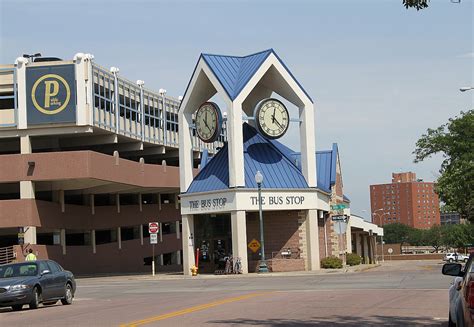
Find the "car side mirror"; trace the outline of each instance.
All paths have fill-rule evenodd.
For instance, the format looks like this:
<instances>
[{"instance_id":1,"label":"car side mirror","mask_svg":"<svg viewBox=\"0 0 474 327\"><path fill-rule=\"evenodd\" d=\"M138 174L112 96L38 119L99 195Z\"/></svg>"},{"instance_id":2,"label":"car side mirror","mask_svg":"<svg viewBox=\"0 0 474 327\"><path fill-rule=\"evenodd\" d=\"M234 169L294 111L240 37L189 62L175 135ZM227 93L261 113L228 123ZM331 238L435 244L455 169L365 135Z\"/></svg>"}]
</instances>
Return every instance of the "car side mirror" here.
<instances>
[{"instance_id":1,"label":"car side mirror","mask_svg":"<svg viewBox=\"0 0 474 327\"><path fill-rule=\"evenodd\" d=\"M41 276L52 273L49 271L51 270L44 270L41 272Z\"/></svg>"},{"instance_id":2,"label":"car side mirror","mask_svg":"<svg viewBox=\"0 0 474 327\"><path fill-rule=\"evenodd\" d=\"M446 263L448 264L444 264L442 268L442 273L443 275L454 276L458 277L458 276L462 277L463 276L462 271L462 265L457 263Z\"/></svg>"}]
</instances>

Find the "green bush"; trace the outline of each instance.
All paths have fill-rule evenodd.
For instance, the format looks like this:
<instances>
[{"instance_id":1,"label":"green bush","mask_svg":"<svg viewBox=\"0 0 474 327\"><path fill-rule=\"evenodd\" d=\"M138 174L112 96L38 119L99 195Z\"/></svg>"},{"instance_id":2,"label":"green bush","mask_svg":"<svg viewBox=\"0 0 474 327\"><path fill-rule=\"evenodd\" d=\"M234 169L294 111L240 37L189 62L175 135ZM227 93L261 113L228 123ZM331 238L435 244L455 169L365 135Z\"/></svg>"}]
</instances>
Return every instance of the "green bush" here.
<instances>
[{"instance_id":1,"label":"green bush","mask_svg":"<svg viewBox=\"0 0 474 327\"><path fill-rule=\"evenodd\" d=\"M346 262L349 266L353 266L361 264L362 257L355 253L347 253L346 256Z\"/></svg>"},{"instance_id":2,"label":"green bush","mask_svg":"<svg viewBox=\"0 0 474 327\"><path fill-rule=\"evenodd\" d=\"M325 269L333 269L342 268L342 260L334 256L330 256L330 257L323 258L321 261L321 267Z\"/></svg>"}]
</instances>

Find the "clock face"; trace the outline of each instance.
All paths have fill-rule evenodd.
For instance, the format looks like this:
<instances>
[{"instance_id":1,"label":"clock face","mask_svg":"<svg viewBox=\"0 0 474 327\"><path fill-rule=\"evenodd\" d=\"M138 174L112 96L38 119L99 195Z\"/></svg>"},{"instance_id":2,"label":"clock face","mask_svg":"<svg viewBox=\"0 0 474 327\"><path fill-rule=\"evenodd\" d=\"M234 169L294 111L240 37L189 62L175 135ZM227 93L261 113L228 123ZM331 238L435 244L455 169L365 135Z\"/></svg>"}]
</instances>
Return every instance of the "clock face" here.
<instances>
[{"instance_id":1,"label":"clock face","mask_svg":"<svg viewBox=\"0 0 474 327\"><path fill-rule=\"evenodd\" d=\"M216 103L210 102L204 102L199 108L196 113L195 121L196 131L199 138L203 141L207 143L211 143L215 141L220 134L221 131L222 119L221 113L219 108Z\"/></svg>"},{"instance_id":2,"label":"clock face","mask_svg":"<svg viewBox=\"0 0 474 327\"><path fill-rule=\"evenodd\" d=\"M269 98L261 101L257 106L255 115L256 123L258 130L266 137L271 139L275 139L279 138L285 134L289 126L289 114L287 109L282 102L276 99Z\"/></svg>"}]
</instances>

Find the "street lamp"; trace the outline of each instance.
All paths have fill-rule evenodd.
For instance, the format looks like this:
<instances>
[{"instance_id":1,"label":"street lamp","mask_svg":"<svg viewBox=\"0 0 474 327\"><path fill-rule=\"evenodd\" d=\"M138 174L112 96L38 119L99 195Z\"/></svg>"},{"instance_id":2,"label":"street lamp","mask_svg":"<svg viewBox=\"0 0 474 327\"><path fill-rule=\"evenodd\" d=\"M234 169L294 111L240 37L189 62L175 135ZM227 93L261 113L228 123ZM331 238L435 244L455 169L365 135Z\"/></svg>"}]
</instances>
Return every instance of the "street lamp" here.
<instances>
[{"instance_id":1,"label":"street lamp","mask_svg":"<svg viewBox=\"0 0 474 327\"><path fill-rule=\"evenodd\" d=\"M470 91L468 90L473 90L474 88L473 86L469 86L471 87L461 87L460 90L461 92Z\"/></svg>"},{"instance_id":2,"label":"street lamp","mask_svg":"<svg viewBox=\"0 0 474 327\"><path fill-rule=\"evenodd\" d=\"M255 175L255 180L257 184L258 190L259 215L260 228L260 232L261 254L261 259L260 264L258 270L259 273L264 273L268 272L268 268L265 259L264 239L263 220L262 203L261 190L261 186L264 178L260 171L257 171Z\"/></svg>"},{"instance_id":3,"label":"street lamp","mask_svg":"<svg viewBox=\"0 0 474 327\"><path fill-rule=\"evenodd\" d=\"M381 239L382 257L382 262L384 262L384 246L383 235L381 235ZM385 211L382 215L378 214L379 218L379 224L383 229L383 221L380 217L386 214ZM385 209L381 208L380 209L376 209L372 214L373 217L378 211L382 211Z\"/></svg>"}]
</instances>

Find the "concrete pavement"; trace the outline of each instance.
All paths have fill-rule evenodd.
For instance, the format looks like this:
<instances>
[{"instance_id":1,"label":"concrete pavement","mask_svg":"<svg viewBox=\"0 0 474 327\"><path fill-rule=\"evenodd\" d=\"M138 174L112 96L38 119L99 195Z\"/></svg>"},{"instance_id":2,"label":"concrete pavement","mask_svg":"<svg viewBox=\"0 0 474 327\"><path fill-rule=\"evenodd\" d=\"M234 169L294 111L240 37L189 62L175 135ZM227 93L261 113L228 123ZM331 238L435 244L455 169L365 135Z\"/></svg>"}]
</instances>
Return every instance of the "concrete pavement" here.
<instances>
[{"instance_id":1,"label":"concrete pavement","mask_svg":"<svg viewBox=\"0 0 474 327\"><path fill-rule=\"evenodd\" d=\"M133 276L102 278L79 279L75 303L70 306L56 305L35 310L24 310L20 312L12 312L7 309L0 309L0 322L9 326L23 326L33 324L37 326L135 326L202 326L237 326L241 325L266 326L444 326L447 320L447 292L451 279L440 274L441 264L437 262L399 262L385 263L379 267L360 272L276 275L263 277L259 275L223 277L180 278L168 279L158 278L152 279L147 276Z\"/></svg>"}]
</instances>

